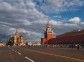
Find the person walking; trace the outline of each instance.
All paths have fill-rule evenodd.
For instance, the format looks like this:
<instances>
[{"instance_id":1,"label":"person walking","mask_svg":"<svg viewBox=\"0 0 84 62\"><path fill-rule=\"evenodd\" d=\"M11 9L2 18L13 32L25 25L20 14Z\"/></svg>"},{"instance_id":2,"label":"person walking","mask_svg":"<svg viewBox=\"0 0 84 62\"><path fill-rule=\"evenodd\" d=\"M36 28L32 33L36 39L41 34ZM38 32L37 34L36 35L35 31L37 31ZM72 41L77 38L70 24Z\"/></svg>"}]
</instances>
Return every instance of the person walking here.
<instances>
[{"instance_id":1,"label":"person walking","mask_svg":"<svg viewBox=\"0 0 84 62\"><path fill-rule=\"evenodd\" d=\"M78 43L77 48L78 51L80 47L80 46Z\"/></svg>"}]
</instances>

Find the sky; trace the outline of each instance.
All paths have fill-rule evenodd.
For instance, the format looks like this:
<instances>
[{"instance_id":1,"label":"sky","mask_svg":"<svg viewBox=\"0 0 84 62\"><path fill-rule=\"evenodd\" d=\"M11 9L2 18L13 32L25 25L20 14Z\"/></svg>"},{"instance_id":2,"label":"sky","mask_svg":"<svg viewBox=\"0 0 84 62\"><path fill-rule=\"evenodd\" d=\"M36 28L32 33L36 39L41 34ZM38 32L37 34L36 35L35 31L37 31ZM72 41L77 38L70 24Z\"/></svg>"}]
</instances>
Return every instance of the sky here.
<instances>
[{"instance_id":1,"label":"sky","mask_svg":"<svg viewBox=\"0 0 84 62\"><path fill-rule=\"evenodd\" d=\"M66 32L69 32L75 30L84 29L84 0L0 0L0 41L7 41L11 35L14 35L16 28L18 29L21 34L24 38L26 42L31 41L40 41L40 40L44 35L44 33L46 26L47 21L49 20L50 21L54 34L53 32L53 37L55 37L57 35L62 34Z\"/></svg>"}]
</instances>

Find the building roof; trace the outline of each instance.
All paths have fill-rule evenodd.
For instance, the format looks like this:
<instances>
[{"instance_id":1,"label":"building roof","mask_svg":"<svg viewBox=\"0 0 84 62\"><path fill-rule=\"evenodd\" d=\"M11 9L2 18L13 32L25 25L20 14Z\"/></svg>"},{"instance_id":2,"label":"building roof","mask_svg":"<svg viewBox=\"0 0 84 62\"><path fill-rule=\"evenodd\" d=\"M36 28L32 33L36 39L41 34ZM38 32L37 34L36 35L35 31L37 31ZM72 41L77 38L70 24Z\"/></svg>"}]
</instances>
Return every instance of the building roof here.
<instances>
[{"instance_id":1,"label":"building roof","mask_svg":"<svg viewBox=\"0 0 84 62\"><path fill-rule=\"evenodd\" d=\"M84 29L80 30L76 30L69 32L56 36L56 38L53 38L48 41L49 43L49 44L62 43L84 43Z\"/></svg>"},{"instance_id":2,"label":"building roof","mask_svg":"<svg viewBox=\"0 0 84 62\"><path fill-rule=\"evenodd\" d=\"M84 29L80 30L76 30L69 32L56 36L58 37L69 36L81 35L84 34Z\"/></svg>"}]
</instances>

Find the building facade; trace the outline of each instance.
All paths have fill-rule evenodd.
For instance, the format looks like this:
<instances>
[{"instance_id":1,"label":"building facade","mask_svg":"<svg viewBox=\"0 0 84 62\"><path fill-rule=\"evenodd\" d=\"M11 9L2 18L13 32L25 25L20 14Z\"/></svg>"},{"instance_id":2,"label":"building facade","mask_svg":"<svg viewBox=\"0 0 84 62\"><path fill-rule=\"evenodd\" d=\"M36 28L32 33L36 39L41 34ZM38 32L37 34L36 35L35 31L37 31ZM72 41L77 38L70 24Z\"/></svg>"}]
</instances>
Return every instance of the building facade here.
<instances>
[{"instance_id":1,"label":"building facade","mask_svg":"<svg viewBox=\"0 0 84 62\"><path fill-rule=\"evenodd\" d=\"M84 44L84 30L83 29L81 30L76 30L69 32L59 35L57 35L55 39L48 40L50 41L47 43L52 44ZM52 43L52 41L53 41L53 42Z\"/></svg>"},{"instance_id":2,"label":"building facade","mask_svg":"<svg viewBox=\"0 0 84 62\"><path fill-rule=\"evenodd\" d=\"M5 43L0 42L0 47L5 46Z\"/></svg>"}]
</instances>

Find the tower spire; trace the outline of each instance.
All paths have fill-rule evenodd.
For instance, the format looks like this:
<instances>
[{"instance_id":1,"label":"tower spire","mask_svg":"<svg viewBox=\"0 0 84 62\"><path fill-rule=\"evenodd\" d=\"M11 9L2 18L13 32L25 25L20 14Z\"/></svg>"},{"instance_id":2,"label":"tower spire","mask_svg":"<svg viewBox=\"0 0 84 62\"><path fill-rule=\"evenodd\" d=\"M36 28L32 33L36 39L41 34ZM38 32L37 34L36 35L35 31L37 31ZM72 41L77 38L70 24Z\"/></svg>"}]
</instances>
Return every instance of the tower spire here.
<instances>
[{"instance_id":1,"label":"tower spire","mask_svg":"<svg viewBox=\"0 0 84 62\"><path fill-rule=\"evenodd\" d=\"M51 28L50 20L48 20L46 28Z\"/></svg>"},{"instance_id":2,"label":"tower spire","mask_svg":"<svg viewBox=\"0 0 84 62\"><path fill-rule=\"evenodd\" d=\"M53 31L51 27L50 20L48 20L46 26L46 31L44 33L44 38L41 39L41 43L44 44L48 44L48 41L53 38Z\"/></svg>"},{"instance_id":3,"label":"tower spire","mask_svg":"<svg viewBox=\"0 0 84 62\"><path fill-rule=\"evenodd\" d=\"M51 26L49 17L46 25L46 28L52 27Z\"/></svg>"},{"instance_id":4,"label":"tower spire","mask_svg":"<svg viewBox=\"0 0 84 62\"><path fill-rule=\"evenodd\" d=\"M16 29L15 35L19 35L19 32L17 28Z\"/></svg>"},{"instance_id":5,"label":"tower spire","mask_svg":"<svg viewBox=\"0 0 84 62\"><path fill-rule=\"evenodd\" d=\"M50 25L50 20L48 20L46 27L46 32L49 33L50 32L51 33L52 32L51 23Z\"/></svg>"}]
</instances>

